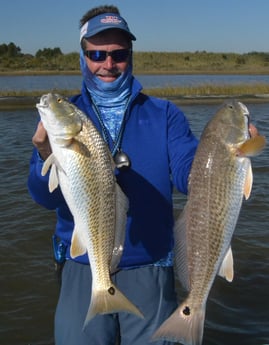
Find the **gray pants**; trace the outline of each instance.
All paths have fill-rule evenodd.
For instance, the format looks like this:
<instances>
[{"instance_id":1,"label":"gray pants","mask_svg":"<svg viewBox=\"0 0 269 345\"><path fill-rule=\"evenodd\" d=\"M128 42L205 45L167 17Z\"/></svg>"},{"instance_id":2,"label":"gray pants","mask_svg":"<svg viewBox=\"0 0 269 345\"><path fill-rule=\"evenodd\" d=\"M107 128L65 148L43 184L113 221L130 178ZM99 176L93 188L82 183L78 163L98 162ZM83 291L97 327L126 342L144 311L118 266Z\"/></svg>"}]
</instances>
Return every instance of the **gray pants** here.
<instances>
[{"instance_id":1,"label":"gray pants","mask_svg":"<svg viewBox=\"0 0 269 345\"><path fill-rule=\"evenodd\" d=\"M126 297L136 305L143 314L145 318L143 319L131 314L123 312L115 314L98 315L91 320L83 331L82 330L86 314L90 303L91 291L91 272L89 266L76 263L72 261L67 261L63 269L61 290L55 317L55 345L115 345L118 338L120 345L145 345L149 344L162 345L168 345L173 343L161 341L150 343L151 336L158 327L177 307L173 271L172 267L158 267L150 266L126 270L122 270L113 275L113 279L116 285Z\"/></svg>"}]
</instances>

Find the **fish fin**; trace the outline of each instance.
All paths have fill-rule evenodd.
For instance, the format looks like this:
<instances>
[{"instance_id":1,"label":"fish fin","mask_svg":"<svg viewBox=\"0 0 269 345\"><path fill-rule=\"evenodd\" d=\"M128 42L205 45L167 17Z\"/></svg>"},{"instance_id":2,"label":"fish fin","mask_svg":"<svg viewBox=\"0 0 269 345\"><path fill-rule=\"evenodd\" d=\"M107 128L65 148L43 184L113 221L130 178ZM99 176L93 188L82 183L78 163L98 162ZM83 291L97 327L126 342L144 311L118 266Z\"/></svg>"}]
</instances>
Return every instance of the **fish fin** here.
<instances>
[{"instance_id":1,"label":"fish fin","mask_svg":"<svg viewBox=\"0 0 269 345\"><path fill-rule=\"evenodd\" d=\"M218 274L220 276L224 278L229 282L232 282L233 280L234 275L233 262L233 256L231 247L230 246L225 256L219 271Z\"/></svg>"},{"instance_id":2,"label":"fish fin","mask_svg":"<svg viewBox=\"0 0 269 345\"><path fill-rule=\"evenodd\" d=\"M58 174L57 169L55 164L54 163L51 167L49 178L49 190L51 193L58 187L59 183Z\"/></svg>"},{"instance_id":3,"label":"fish fin","mask_svg":"<svg viewBox=\"0 0 269 345\"><path fill-rule=\"evenodd\" d=\"M153 335L151 339L152 341L156 341L160 339L173 342L178 342L182 343L186 345L201 345L202 343L205 315L205 306L199 310L191 310L187 303L188 299L187 301L180 305L175 311L157 330Z\"/></svg>"},{"instance_id":4,"label":"fish fin","mask_svg":"<svg viewBox=\"0 0 269 345\"><path fill-rule=\"evenodd\" d=\"M258 135L253 137L252 137L244 142L238 149L237 152L239 156L246 156L250 157L255 156L261 153L261 152L264 148L266 144L266 139L264 136Z\"/></svg>"},{"instance_id":5,"label":"fish fin","mask_svg":"<svg viewBox=\"0 0 269 345\"><path fill-rule=\"evenodd\" d=\"M176 221L174 227L174 237L176 245L175 246L175 270L177 278L180 282L183 288L189 291L190 287L190 281L188 265L188 252L187 254L188 249L187 242L186 221L186 217L188 210L188 202L184 208L180 215Z\"/></svg>"},{"instance_id":6,"label":"fish fin","mask_svg":"<svg viewBox=\"0 0 269 345\"><path fill-rule=\"evenodd\" d=\"M251 164L249 164L245 181L244 190L244 195L246 200L248 199L251 193L253 181L253 176Z\"/></svg>"},{"instance_id":7,"label":"fish fin","mask_svg":"<svg viewBox=\"0 0 269 345\"><path fill-rule=\"evenodd\" d=\"M54 154L52 152L47 159L45 161L42 168L41 173L42 176L45 176L49 170L50 168L49 181L49 191L52 193L58 186L59 185L58 170L64 171L57 160Z\"/></svg>"},{"instance_id":8,"label":"fish fin","mask_svg":"<svg viewBox=\"0 0 269 345\"><path fill-rule=\"evenodd\" d=\"M74 138L73 138L68 147L67 145L67 149L71 150L85 157L90 158L92 154L91 153L91 152L87 146L88 145L86 145L80 141Z\"/></svg>"},{"instance_id":9,"label":"fish fin","mask_svg":"<svg viewBox=\"0 0 269 345\"><path fill-rule=\"evenodd\" d=\"M41 174L43 176L45 176L51 167L55 162L55 157L53 153L51 153L44 162L42 167Z\"/></svg>"},{"instance_id":10,"label":"fish fin","mask_svg":"<svg viewBox=\"0 0 269 345\"><path fill-rule=\"evenodd\" d=\"M90 320L97 314L107 314L119 312L121 311L124 312L132 313L136 315L141 318L145 318L144 317L137 307L133 304L119 291L115 285L111 283L111 285L108 289L102 290L97 290L93 288L92 291L91 301L86 317L83 328L85 328Z\"/></svg>"},{"instance_id":11,"label":"fish fin","mask_svg":"<svg viewBox=\"0 0 269 345\"><path fill-rule=\"evenodd\" d=\"M115 232L114 245L111 262L110 268L110 272L113 273L117 271L117 267L120 261L122 254L124 246L125 237L126 229L127 214L129 206L129 202L128 199L119 186L116 182L116 211Z\"/></svg>"},{"instance_id":12,"label":"fish fin","mask_svg":"<svg viewBox=\"0 0 269 345\"><path fill-rule=\"evenodd\" d=\"M80 239L80 238L78 235L78 231L74 228L71 242L70 253L71 258L75 258L78 256L84 255L87 252L86 247Z\"/></svg>"}]
</instances>

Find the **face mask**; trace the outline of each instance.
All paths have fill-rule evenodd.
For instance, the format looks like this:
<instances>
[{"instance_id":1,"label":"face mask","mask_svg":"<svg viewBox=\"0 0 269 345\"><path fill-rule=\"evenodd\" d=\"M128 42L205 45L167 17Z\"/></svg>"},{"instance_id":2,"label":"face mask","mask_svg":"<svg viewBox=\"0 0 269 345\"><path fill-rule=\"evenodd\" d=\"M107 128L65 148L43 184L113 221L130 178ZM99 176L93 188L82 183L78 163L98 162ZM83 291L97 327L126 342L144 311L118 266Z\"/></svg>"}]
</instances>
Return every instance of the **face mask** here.
<instances>
[{"instance_id":1,"label":"face mask","mask_svg":"<svg viewBox=\"0 0 269 345\"><path fill-rule=\"evenodd\" d=\"M132 74L132 64L131 62L125 72L120 75L115 81L111 82L105 82L101 80L95 75L90 71L86 63L84 54L82 50L80 52L80 65L83 78L87 88L93 98L96 98L100 100L104 100L114 102L118 102L124 99L130 94L133 77Z\"/></svg>"}]
</instances>

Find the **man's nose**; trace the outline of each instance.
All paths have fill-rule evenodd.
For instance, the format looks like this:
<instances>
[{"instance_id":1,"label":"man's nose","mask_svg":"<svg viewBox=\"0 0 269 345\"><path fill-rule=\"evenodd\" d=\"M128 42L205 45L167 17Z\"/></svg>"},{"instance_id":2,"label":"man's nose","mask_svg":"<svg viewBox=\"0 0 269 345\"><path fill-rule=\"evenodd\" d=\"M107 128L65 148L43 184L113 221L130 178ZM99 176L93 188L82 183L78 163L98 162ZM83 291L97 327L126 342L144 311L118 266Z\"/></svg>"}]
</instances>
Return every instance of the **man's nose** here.
<instances>
[{"instance_id":1,"label":"man's nose","mask_svg":"<svg viewBox=\"0 0 269 345\"><path fill-rule=\"evenodd\" d=\"M115 63L112 57L111 56L107 56L105 62L104 60L104 64L107 69L111 69Z\"/></svg>"}]
</instances>

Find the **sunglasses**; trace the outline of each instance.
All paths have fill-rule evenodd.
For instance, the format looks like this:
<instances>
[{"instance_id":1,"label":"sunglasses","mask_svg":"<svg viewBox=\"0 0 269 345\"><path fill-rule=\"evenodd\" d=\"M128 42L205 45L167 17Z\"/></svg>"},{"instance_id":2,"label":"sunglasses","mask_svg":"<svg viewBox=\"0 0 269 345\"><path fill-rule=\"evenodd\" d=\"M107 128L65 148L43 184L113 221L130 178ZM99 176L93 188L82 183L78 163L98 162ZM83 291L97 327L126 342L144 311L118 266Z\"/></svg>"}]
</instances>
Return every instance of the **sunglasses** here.
<instances>
[{"instance_id":1,"label":"sunglasses","mask_svg":"<svg viewBox=\"0 0 269 345\"><path fill-rule=\"evenodd\" d=\"M103 62L108 58L106 57L111 56L112 60L117 63L124 62L127 60L130 54L131 50L129 49L119 49L111 51L97 50L85 50L84 53L91 61L98 62Z\"/></svg>"}]
</instances>

